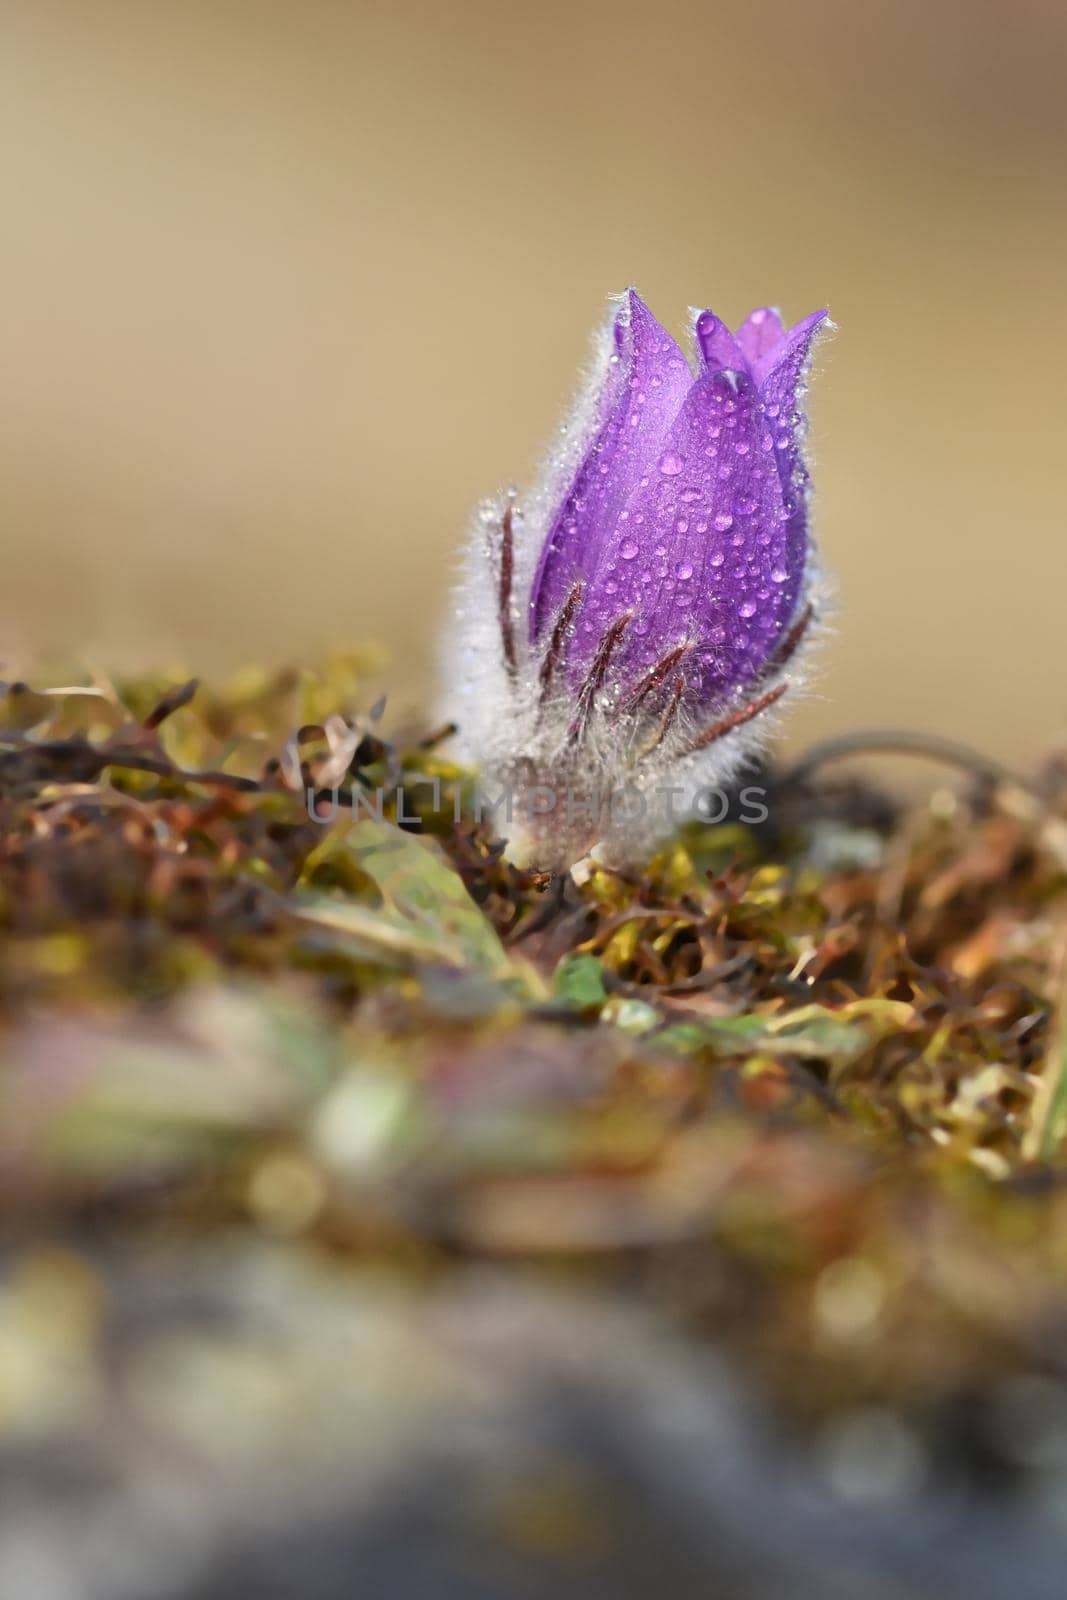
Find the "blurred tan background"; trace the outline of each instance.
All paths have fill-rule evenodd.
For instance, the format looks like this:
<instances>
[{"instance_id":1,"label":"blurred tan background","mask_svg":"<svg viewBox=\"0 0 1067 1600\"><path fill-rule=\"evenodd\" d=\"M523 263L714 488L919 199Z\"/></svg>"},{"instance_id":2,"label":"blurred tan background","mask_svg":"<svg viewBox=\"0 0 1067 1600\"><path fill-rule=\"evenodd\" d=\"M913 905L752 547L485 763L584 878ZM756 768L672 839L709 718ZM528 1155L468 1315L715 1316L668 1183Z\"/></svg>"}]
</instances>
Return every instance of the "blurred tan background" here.
<instances>
[{"instance_id":1,"label":"blurred tan background","mask_svg":"<svg viewBox=\"0 0 1067 1600\"><path fill-rule=\"evenodd\" d=\"M1063 354L1067 344L1064 67L1067 18L1058 0L741 6L722 3L335 3L331 0L5 0L0 55L3 161L0 482L5 560L0 615L1 673L43 651L94 662L177 661L216 672L250 657L299 658L331 642L378 636L393 653L385 682L401 702L427 691L456 543L477 497L529 472L554 426L606 294L633 282L676 332L690 303L707 303L732 320L768 299L793 318L827 303L841 331L826 354L814 399L819 534L841 601L817 696L792 719L793 740L873 721L942 729L1023 760L1067 730L1063 656Z\"/></svg>"}]
</instances>

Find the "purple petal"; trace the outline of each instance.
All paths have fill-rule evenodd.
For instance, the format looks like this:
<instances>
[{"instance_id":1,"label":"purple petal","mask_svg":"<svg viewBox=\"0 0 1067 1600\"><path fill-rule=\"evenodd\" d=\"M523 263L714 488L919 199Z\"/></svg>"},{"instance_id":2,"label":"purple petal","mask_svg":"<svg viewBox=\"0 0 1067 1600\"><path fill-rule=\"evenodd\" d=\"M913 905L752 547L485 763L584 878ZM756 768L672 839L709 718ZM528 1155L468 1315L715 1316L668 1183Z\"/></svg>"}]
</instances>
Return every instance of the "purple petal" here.
<instances>
[{"instance_id":1,"label":"purple petal","mask_svg":"<svg viewBox=\"0 0 1067 1600\"><path fill-rule=\"evenodd\" d=\"M572 683L579 682L608 626L627 609L635 615L613 663L624 684L635 681L683 640L693 646L682 667L687 681L686 702L691 709L716 707L756 680L794 614L802 575L786 565L787 521L774 443L763 422L758 391L747 376L719 372L707 373L694 383L650 474L633 488L601 555L580 610L568 670Z\"/></svg>"},{"instance_id":2,"label":"purple petal","mask_svg":"<svg viewBox=\"0 0 1067 1600\"><path fill-rule=\"evenodd\" d=\"M696 342L703 370L713 372L727 369L739 372L748 372L748 364L745 353L725 323L710 310L704 310L697 316L695 327Z\"/></svg>"},{"instance_id":3,"label":"purple petal","mask_svg":"<svg viewBox=\"0 0 1067 1600\"><path fill-rule=\"evenodd\" d=\"M783 327L779 313L772 308L763 307L753 310L737 331L736 339L745 356L751 371L755 374L757 363L769 355L783 338Z\"/></svg>"},{"instance_id":4,"label":"purple petal","mask_svg":"<svg viewBox=\"0 0 1067 1600\"><path fill-rule=\"evenodd\" d=\"M809 359L814 338L829 313L824 309L811 314L782 334L780 321L779 332L773 343L764 351L757 355L753 369L753 377L761 390L773 375L778 383L791 383L794 393ZM776 313L769 313L777 320Z\"/></svg>"},{"instance_id":5,"label":"purple petal","mask_svg":"<svg viewBox=\"0 0 1067 1600\"><path fill-rule=\"evenodd\" d=\"M604 545L631 490L661 453L663 442L693 380L687 362L677 343L658 323L635 291L629 290L613 325L617 358L609 368L598 409L598 427L590 447L551 526L532 585L530 607L530 638L536 642L550 629L575 581L593 575Z\"/></svg>"},{"instance_id":6,"label":"purple petal","mask_svg":"<svg viewBox=\"0 0 1067 1600\"><path fill-rule=\"evenodd\" d=\"M799 581L806 563L808 550L808 497L809 475L802 451L807 422L800 408L806 383L806 375L814 343L827 316L826 310L809 315L787 332L769 354L756 363L756 369L767 432L773 441L773 455L778 467L787 519L786 544L786 564L792 581Z\"/></svg>"}]
</instances>

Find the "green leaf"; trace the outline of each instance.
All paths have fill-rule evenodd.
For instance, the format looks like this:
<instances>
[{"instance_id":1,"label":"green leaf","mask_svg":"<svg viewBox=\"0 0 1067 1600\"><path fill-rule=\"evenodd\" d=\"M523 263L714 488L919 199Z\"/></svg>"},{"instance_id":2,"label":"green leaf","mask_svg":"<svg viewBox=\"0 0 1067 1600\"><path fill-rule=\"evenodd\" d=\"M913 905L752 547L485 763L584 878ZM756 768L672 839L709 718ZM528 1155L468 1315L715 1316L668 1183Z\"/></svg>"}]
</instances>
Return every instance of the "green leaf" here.
<instances>
[{"instance_id":1,"label":"green leaf","mask_svg":"<svg viewBox=\"0 0 1067 1600\"><path fill-rule=\"evenodd\" d=\"M1023 1154L1027 1160L1051 1160L1061 1148L1067 1129L1067 932L1061 932L1054 979L1055 999L1049 1046L1031 1110L1030 1123L1023 1142Z\"/></svg>"},{"instance_id":2,"label":"green leaf","mask_svg":"<svg viewBox=\"0 0 1067 1600\"><path fill-rule=\"evenodd\" d=\"M423 962L480 970L504 977L512 970L506 953L494 929L471 899L460 877L440 854L437 845L371 817L346 827L331 840L334 857L340 852L378 890L382 904L373 908L354 900L322 894L299 896L291 905L302 922L345 936L358 947L366 960L382 959L403 964Z\"/></svg>"},{"instance_id":3,"label":"green leaf","mask_svg":"<svg viewBox=\"0 0 1067 1600\"><path fill-rule=\"evenodd\" d=\"M757 1052L770 1055L823 1060L840 1070L855 1061L887 1030L904 1028L913 1016L912 1008L905 1003L886 1000L858 1001L836 1010L814 1004L773 1016L752 1014L682 1023L657 1035L657 1042L687 1053L710 1046L717 1055L735 1056Z\"/></svg>"},{"instance_id":4,"label":"green leaf","mask_svg":"<svg viewBox=\"0 0 1067 1600\"><path fill-rule=\"evenodd\" d=\"M607 998L601 965L598 959L590 954L579 953L566 956L559 962L554 975L554 988L556 996L565 1003L582 1010L599 1010Z\"/></svg>"}]
</instances>

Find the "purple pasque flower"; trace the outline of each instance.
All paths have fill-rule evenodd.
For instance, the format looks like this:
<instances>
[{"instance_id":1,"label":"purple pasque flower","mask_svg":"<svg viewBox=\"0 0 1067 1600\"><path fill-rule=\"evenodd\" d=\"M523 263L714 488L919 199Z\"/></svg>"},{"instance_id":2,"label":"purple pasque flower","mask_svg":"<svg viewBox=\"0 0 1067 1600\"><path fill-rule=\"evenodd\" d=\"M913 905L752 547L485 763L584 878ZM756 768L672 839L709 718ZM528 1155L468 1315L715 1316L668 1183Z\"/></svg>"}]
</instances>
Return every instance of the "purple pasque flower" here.
<instances>
[{"instance_id":1,"label":"purple pasque flower","mask_svg":"<svg viewBox=\"0 0 1067 1600\"><path fill-rule=\"evenodd\" d=\"M587 395L568 431L571 441L527 505L511 497L483 515L496 609L496 639L486 635L485 594L467 610L468 659L494 655L502 698L489 691L484 670L467 679L482 699L473 717L475 754L498 775L524 773L543 790L548 774L586 785L649 785L668 770L723 782L762 734L754 725L786 690L815 611L801 399L811 351L827 313L815 312L787 331L773 309L754 310L734 334L709 310L694 319L696 370L632 289L616 304ZM561 860L589 841L586 822L572 826L557 812L538 828L540 857ZM664 809L646 808L639 828L598 827L616 855L633 855L665 829Z\"/></svg>"}]
</instances>

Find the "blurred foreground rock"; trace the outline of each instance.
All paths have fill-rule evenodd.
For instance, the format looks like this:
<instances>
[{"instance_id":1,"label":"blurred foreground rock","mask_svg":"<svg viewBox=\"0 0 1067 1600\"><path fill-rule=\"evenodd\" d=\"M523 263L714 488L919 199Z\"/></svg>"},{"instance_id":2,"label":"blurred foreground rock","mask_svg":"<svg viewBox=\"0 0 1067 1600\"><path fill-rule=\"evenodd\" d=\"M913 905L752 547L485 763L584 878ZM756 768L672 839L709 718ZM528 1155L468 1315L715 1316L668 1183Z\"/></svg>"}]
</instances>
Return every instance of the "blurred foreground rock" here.
<instances>
[{"instance_id":1,"label":"blurred foreground rock","mask_svg":"<svg viewBox=\"0 0 1067 1600\"><path fill-rule=\"evenodd\" d=\"M390 1270L346 1267L295 1247L252 1246L233 1237L209 1249L174 1245L93 1256L63 1246L25 1251L9 1263L0 1372L5 1428L0 1467L0 1595L10 1600L219 1600L232 1595L309 1600L378 1595L408 1600L670 1597L735 1600L892 1600L1061 1596L1064 1554L1049 1507L984 1507L972 1497L930 1499L919 1449L883 1412L856 1413L812 1451L790 1450L708 1349L691 1345L630 1302L517 1270L467 1267L421 1280Z\"/></svg>"}]
</instances>

